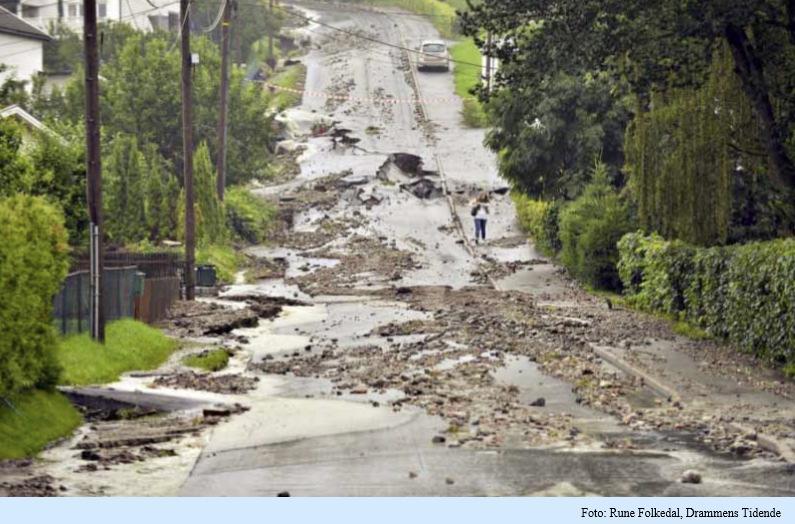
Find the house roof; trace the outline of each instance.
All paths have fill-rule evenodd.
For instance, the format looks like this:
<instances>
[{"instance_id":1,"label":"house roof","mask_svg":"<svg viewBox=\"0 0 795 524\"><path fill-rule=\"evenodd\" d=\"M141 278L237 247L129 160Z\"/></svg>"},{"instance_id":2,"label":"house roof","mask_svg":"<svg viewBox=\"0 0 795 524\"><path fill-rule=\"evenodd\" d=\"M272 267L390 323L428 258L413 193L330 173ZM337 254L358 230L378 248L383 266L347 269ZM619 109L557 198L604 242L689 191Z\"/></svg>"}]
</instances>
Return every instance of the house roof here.
<instances>
[{"instance_id":1,"label":"house roof","mask_svg":"<svg viewBox=\"0 0 795 524\"><path fill-rule=\"evenodd\" d=\"M39 130L48 130L43 123L16 104L14 104L1 109L0 110L0 118L6 118L11 116L15 116L32 128Z\"/></svg>"},{"instance_id":2,"label":"house roof","mask_svg":"<svg viewBox=\"0 0 795 524\"><path fill-rule=\"evenodd\" d=\"M45 41L51 40L51 36L25 21L5 8L0 6L0 33L8 34L33 39Z\"/></svg>"}]
</instances>

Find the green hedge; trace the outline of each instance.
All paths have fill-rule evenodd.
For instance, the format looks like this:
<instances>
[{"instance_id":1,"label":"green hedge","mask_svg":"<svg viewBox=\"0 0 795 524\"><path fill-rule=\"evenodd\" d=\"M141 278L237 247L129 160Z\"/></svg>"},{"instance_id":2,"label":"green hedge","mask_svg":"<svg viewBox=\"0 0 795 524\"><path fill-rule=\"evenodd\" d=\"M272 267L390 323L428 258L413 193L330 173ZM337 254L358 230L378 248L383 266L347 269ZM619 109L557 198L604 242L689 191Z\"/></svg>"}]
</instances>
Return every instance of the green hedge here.
<instances>
[{"instance_id":1,"label":"green hedge","mask_svg":"<svg viewBox=\"0 0 795 524\"><path fill-rule=\"evenodd\" d=\"M52 297L57 293L68 270L68 237L61 212L40 197L20 195L0 199L0 229L2 236L0 243L0 335L0 397L8 398L28 388L52 386L57 382L59 368L55 357L56 337L51 325Z\"/></svg>"},{"instance_id":2,"label":"green hedge","mask_svg":"<svg viewBox=\"0 0 795 524\"><path fill-rule=\"evenodd\" d=\"M559 236L559 218L560 204L556 201L552 202L537 200L515 191L511 195L514 202L519 222L524 231L528 233L533 240L537 249L546 256L554 256L562 248Z\"/></svg>"},{"instance_id":3,"label":"green hedge","mask_svg":"<svg viewBox=\"0 0 795 524\"><path fill-rule=\"evenodd\" d=\"M624 235L619 244L620 260L618 266L624 289L631 301L640 307L674 315L702 328L712 335L729 340L745 351L780 364L795 362L795 239L784 239L726 247L698 248L676 241L665 241L659 235L644 236L641 232Z\"/></svg>"}]
</instances>

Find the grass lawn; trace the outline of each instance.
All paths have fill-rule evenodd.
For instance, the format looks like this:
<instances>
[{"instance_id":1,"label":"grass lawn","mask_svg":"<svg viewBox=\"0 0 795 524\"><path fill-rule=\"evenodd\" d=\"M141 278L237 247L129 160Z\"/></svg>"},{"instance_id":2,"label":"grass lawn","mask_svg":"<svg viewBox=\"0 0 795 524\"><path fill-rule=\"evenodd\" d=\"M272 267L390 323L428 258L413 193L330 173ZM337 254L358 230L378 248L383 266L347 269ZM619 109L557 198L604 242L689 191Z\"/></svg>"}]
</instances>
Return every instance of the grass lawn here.
<instances>
[{"instance_id":1,"label":"grass lawn","mask_svg":"<svg viewBox=\"0 0 795 524\"><path fill-rule=\"evenodd\" d=\"M302 64L295 64L280 71L270 78L269 82L278 86L291 89L303 90L303 86L306 79L306 66ZM269 105L279 111L281 111L287 108L299 105L302 99L302 94L293 92L276 90L273 94Z\"/></svg>"},{"instance_id":2,"label":"grass lawn","mask_svg":"<svg viewBox=\"0 0 795 524\"><path fill-rule=\"evenodd\" d=\"M215 350L207 351L200 354L190 355L183 359L183 363L188 366L213 372L223 369L228 365L229 355L225 349L217 349Z\"/></svg>"},{"instance_id":3,"label":"grass lawn","mask_svg":"<svg viewBox=\"0 0 795 524\"><path fill-rule=\"evenodd\" d=\"M177 342L167 337L159 330L137 321L129 319L122 319L108 324L106 330L106 342L104 346L92 341L87 334L70 336L62 340L57 353L59 361L63 368L61 383L69 385L81 385L105 383L117 380L122 372L134 370L149 370L154 369L164 362L177 346Z\"/></svg>"},{"instance_id":4,"label":"grass lawn","mask_svg":"<svg viewBox=\"0 0 795 524\"><path fill-rule=\"evenodd\" d=\"M210 264L215 266L217 278L221 283L233 283L237 273L244 261L244 256L231 245L219 244L198 247L196 253L196 264L201 265Z\"/></svg>"},{"instance_id":5,"label":"grass lawn","mask_svg":"<svg viewBox=\"0 0 795 524\"><path fill-rule=\"evenodd\" d=\"M70 402L61 394L55 391L32 390L9 400L10 405L0 400L0 459L15 459L35 455L49 442L69 435L82 423L82 417Z\"/></svg>"},{"instance_id":6,"label":"grass lawn","mask_svg":"<svg viewBox=\"0 0 795 524\"><path fill-rule=\"evenodd\" d=\"M468 91L481 83L481 68L462 64L453 64L455 89L457 95L464 99L464 104L462 114L465 124L471 127L485 127L488 122L481 103ZM481 54L479 49L471 38L466 38L451 46L450 51L453 60L476 64L481 64Z\"/></svg>"}]
</instances>

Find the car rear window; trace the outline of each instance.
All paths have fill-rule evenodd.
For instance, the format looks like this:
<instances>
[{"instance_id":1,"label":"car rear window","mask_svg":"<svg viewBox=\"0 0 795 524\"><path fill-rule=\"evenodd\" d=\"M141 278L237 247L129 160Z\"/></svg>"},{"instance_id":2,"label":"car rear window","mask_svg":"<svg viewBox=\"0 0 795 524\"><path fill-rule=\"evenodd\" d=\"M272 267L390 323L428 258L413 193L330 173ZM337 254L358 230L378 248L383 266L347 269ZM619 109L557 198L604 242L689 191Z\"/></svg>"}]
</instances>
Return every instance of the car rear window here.
<instances>
[{"instance_id":1,"label":"car rear window","mask_svg":"<svg viewBox=\"0 0 795 524\"><path fill-rule=\"evenodd\" d=\"M426 44L422 47L423 52L435 53L444 52L446 48L444 44Z\"/></svg>"}]
</instances>

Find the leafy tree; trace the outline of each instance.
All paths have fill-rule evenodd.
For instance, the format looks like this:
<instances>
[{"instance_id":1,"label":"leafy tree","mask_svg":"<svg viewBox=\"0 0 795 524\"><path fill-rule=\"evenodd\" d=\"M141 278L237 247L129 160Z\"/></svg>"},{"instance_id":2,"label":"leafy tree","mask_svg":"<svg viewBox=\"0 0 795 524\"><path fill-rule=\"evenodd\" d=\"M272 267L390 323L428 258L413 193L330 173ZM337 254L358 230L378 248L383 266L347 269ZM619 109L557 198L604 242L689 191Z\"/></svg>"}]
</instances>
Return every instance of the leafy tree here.
<instances>
[{"instance_id":1,"label":"leafy tree","mask_svg":"<svg viewBox=\"0 0 795 524\"><path fill-rule=\"evenodd\" d=\"M161 155L180 173L182 169L182 148L180 82L180 62L179 49L172 47L173 36L156 33L148 35L136 34L126 39L116 58L103 66L103 81L101 92L101 114L105 136L125 134L137 136L140 144L157 144ZM271 118L268 112L267 95L257 84L246 82L242 69L233 68L230 74L228 156L228 183L233 184L264 176L270 156L268 147L271 137ZM193 74L194 96L194 136L196 143L206 142L213 159L217 144L218 101L220 76L220 58L217 46L207 38L192 38L192 49L200 55L200 62ZM83 119L83 82L77 73L64 91L61 105L67 109L66 118L75 123Z\"/></svg>"},{"instance_id":2,"label":"leafy tree","mask_svg":"<svg viewBox=\"0 0 795 524\"><path fill-rule=\"evenodd\" d=\"M489 50L506 64L499 83L504 86L537 86L560 73L578 74L606 71L614 78L616 87L626 84L645 102L653 91L676 87L698 87L705 81L718 42L726 41L732 54L735 71L760 123L760 131L766 151L775 168L771 173L781 186L795 189L795 166L792 159L795 127L795 99L791 72L795 63L795 2L780 0L660 0L651 2L646 0L506 0L471 5L471 12L462 14L465 31L477 37L486 29L503 37Z\"/></svg>"},{"instance_id":3,"label":"leafy tree","mask_svg":"<svg viewBox=\"0 0 795 524\"><path fill-rule=\"evenodd\" d=\"M194 179L195 201L196 236L198 244L205 246L225 242L227 232L225 212L223 203L219 201L215 187L215 170L211 161L207 144L202 142L194 154ZM185 196L183 191L180 198L180 208L181 232L184 237L184 220Z\"/></svg>"},{"instance_id":4,"label":"leafy tree","mask_svg":"<svg viewBox=\"0 0 795 524\"><path fill-rule=\"evenodd\" d=\"M531 88L500 90L491 100L488 107L495 127L487 135L486 145L499 152L500 173L524 192L538 197L571 199L576 197L589 178L593 159L600 156L615 179L623 163L622 139L628 113L612 95L609 81L604 75L584 77L565 74L558 74Z\"/></svg>"},{"instance_id":5,"label":"leafy tree","mask_svg":"<svg viewBox=\"0 0 795 524\"><path fill-rule=\"evenodd\" d=\"M87 242L88 218L86 204L84 146L82 141L71 139L48 132L39 132L36 137L36 141L30 152L30 159L33 165L34 175L29 187L30 194L42 196L60 208L64 215L65 225L69 234L70 245L80 245Z\"/></svg>"},{"instance_id":6,"label":"leafy tree","mask_svg":"<svg viewBox=\"0 0 795 524\"><path fill-rule=\"evenodd\" d=\"M57 340L51 324L52 297L56 294L68 270L68 245L62 217L57 209L42 198L25 195L0 198L0 229L3 233L3 240L0 244L0 294L4 298L0 303L0 329L4 335L0 339L0 398L8 398L21 391L37 386L53 386L57 381L59 370L55 354Z\"/></svg>"},{"instance_id":7,"label":"leafy tree","mask_svg":"<svg viewBox=\"0 0 795 524\"><path fill-rule=\"evenodd\" d=\"M11 119L0 119L0 196L8 196L27 190L32 174L32 167L27 158L21 155L22 143L22 130L18 124Z\"/></svg>"},{"instance_id":8,"label":"leafy tree","mask_svg":"<svg viewBox=\"0 0 795 524\"><path fill-rule=\"evenodd\" d=\"M177 208L175 204L179 197L179 187L176 179L167 163L158 152L156 146L150 144L145 147L144 155L146 159L146 215L149 234L149 240L156 241L171 238L175 235L177 227Z\"/></svg>"},{"instance_id":9,"label":"leafy tree","mask_svg":"<svg viewBox=\"0 0 795 524\"><path fill-rule=\"evenodd\" d=\"M592 286L611 289L620 289L621 283L616 267L619 258L617 243L624 235L633 229L629 208L626 203L609 183L606 166L597 162L593 175L593 180L585 189L582 195L562 210L560 218L561 261L574 275Z\"/></svg>"},{"instance_id":10,"label":"leafy tree","mask_svg":"<svg viewBox=\"0 0 795 524\"><path fill-rule=\"evenodd\" d=\"M119 134L112 140L110 150L103 164L103 176L106 181L104 204L108 236L114 241L123 243L139 241L147 237L147 224L145 208L145 174L146 164L142 154L138 147L138 141L134 136Z\"/></svg>"}]
</instances>

